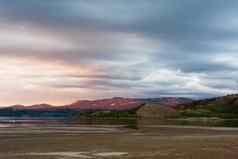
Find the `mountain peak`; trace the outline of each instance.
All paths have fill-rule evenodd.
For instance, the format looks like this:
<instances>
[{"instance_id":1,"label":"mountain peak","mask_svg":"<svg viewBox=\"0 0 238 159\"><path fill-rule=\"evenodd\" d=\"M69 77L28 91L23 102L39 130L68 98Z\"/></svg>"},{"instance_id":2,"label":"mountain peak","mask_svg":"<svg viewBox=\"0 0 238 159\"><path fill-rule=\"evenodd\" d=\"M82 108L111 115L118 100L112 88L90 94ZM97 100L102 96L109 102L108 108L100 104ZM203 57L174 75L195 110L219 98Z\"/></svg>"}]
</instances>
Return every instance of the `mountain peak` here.
<instances>
[{"instance_id":1,"label":"mountain peak","mask_svg":"<svg viewBox=\"0 0 238 159\"><path fill-rule=\"evenodd\" d=\"M144 103L135 99L130 98L114 97L112 98L103 99L97 100L91 100L93 101L87 100L81 100L83 101L78 100L78 101L69 105L70 108L79 109L91 109L100 110L104 110L108 109L109 110L113 110L130 109L134 107L137 107L143 104Z\"/></svg>"}]
</instances>

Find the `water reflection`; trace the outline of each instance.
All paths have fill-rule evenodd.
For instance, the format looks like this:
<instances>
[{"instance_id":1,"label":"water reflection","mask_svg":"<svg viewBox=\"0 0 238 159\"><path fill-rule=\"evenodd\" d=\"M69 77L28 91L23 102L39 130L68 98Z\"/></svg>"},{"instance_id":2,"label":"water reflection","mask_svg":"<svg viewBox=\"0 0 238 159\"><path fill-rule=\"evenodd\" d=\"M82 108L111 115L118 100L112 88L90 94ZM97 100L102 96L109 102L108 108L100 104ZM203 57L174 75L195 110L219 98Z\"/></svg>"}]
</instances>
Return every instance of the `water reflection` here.
<instances>
[{"instance_id":1,"label":"water reflection","mask_svg":"<svg viewBox=\"0 0 238 159\"><path fill-rule=\"evenodd\" d=\"M91 125L91 126L95 125L99 125L103 126L104 125L111 125L123 127L133 129L139 129L139 128L144 126L145 125L167 125L196 126L229 127L238 127L238 119L229 119L207 118L201 118L179 119L171 119L163 120L159 119L141 118L127 118L105 119L98 119L88 118L84 119L62 118L55 117L49 118L34 118L30 117L12 118L13 117L8 118L4 117L5 118L0 118L0 128L7 127L20 127L24 126L25 127L46 126L76 126Z\"/></svg>"}]
</instances>

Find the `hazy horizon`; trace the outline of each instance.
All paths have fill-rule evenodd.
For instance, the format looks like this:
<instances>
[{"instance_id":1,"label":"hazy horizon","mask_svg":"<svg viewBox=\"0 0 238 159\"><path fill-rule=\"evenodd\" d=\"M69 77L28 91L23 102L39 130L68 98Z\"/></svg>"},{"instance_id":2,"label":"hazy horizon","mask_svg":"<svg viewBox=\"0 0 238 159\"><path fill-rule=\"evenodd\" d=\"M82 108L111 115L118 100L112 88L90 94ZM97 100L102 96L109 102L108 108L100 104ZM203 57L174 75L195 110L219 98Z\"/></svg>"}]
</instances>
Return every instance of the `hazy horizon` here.
<instances>
[{"instance_id":1,"label":"hazy horizon","mask_svg":"<svg viewBox=\"0 0 238 159\"><path fill-rule=\"evenodd\" d=\"M64 105L80 99L95 99L117 97L160 97L167 96L197 98L206 98L238 92L238 56L237 52L238 48L237 42L238 38L238 24L237 15L238 1L212 0L203 1L191 0L176 1L170 0L154 0L150 1L140 0L133 1L123 0L118 1L104 0L97 1L93 0L53 0L49 1L45 0L0 0L0 89L0 106L19 104L29 105L41 103L47 103L55 105Z\"/></svg>"}]
</instances>

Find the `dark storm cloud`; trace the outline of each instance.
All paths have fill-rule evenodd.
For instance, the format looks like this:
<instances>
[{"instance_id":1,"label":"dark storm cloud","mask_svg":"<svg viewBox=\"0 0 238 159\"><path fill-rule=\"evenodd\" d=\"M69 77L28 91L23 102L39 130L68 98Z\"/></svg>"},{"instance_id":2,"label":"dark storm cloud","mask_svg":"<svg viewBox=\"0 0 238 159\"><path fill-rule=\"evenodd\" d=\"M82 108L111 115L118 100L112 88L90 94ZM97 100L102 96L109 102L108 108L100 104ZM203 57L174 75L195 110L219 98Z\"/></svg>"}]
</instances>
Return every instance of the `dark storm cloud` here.
<instances>
[{"instance_id":1,"label":"dark storm cloud","mask_svg":"<svg viewBox=\"0 0 238 159\"><path fill-rule=\"evenodd\" d=\"M60 26L71 28L78 28L108 31L112 31L133 32L142 34L148 37L157 38L167 44L170 48L174 48L173 52L170 52L169 47L164 54L168 54L164 60L179 56L180 57L193 55L195 57L204 56L212 54L216 55L220 50L227 50L227 48L216 46L209 46L212 41L237 40L238 32L236 29L230 30L218 27L217 25L225 26L230 24L224 23L226 17L232 16L236 16L236 10L238 5L238 1L232 0L228 3L224 0L212 0L204 1L186 0L182 1L160 0L147 1L139 0L135 2L122 0L123 1L113 1L109 0L97 1L84 1L62 0L58 1L54 0L50 1L36 1L32 0L18 1L17 0L7 1L1 0L1 5L5 16L16 21L24 21L30 23L34 23L52 28ZM72 56L72 59L75 59L75 53L67 53ZM159 53L154 55L159 58L164 57ZM99 59L101 54L104 59L103 53L98 52ZM66 33L71 31L66 29ZM202 63L207 62L203 60ZM190 63L186 66L189 67Z\"/></svg>"},{"instance_id":2,"label":"dark storm cloud","mask_svg":"<svg viewBox=\"0 0 238 159\"><path fill-rule=\"evenodd\" d=\"M0 0L0 21L4 26L12 37L7 45L0 45L0 56L31 59L37 59L49 61L59 61L71 65L100 65L101 69L98 75L85 75L71 74L63 75L67 78L88 79L85 83L79 82L52 84L52 87L63 88L93 87L95 89L102 86L108 89L119 88L123 89L132 88L140 95L151 94L155 91L162 95L186 95L190 94L201 97L231 92L235 91L226 79L231 77L230 72L237 73L238 65L236 64L238 47L236 46L238 39L238 24L237 15L238 1L234 0L185 0L181 1L167 0L153 0L149 1L143 0L130 1L126 0L115 1L111 0L34 0ZM11 33L19 27L23 27L25 31L32 29L32 33L20 36L21 30ZM218 80L216 84L211 84L214 79ZM11 39L15 39L13 35L19 36L16 41ZM190 78L189 86L184 86ZM232 81L235 81L236 76L232 75ZM163 76L169 79L167 81L162 80ZM32 44L29 46L29 38ZM0 34L6 30L1 31L0 25ZM41 39L37 38L43 35Z\"/></svg>"}]
</instances>

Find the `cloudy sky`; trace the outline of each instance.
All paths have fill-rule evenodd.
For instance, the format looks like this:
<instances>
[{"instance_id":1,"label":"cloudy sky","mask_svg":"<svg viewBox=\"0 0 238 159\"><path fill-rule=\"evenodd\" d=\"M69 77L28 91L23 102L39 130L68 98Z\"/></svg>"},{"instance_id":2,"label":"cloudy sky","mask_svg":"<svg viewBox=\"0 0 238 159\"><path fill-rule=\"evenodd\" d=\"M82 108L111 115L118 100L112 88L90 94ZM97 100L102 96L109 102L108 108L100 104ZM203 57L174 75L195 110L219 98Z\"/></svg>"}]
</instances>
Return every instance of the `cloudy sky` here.
<instances>
[{"instance_id":1,"label":"cloudy sky","mask_svg":"<svg viewBox=\"0 0 238 159\"><path fill-rule=\"evenodd\" d=\"M177 96L197 98L203 98L237 92L238 86L238 6L237 0L154 0L65 0L0 0L0 104L5 105L21 103L25 104L42 103L63 104L72 102L78 99L93 99L117 96L132 97L148 97Z\"/></svg>"}]
</instances>

